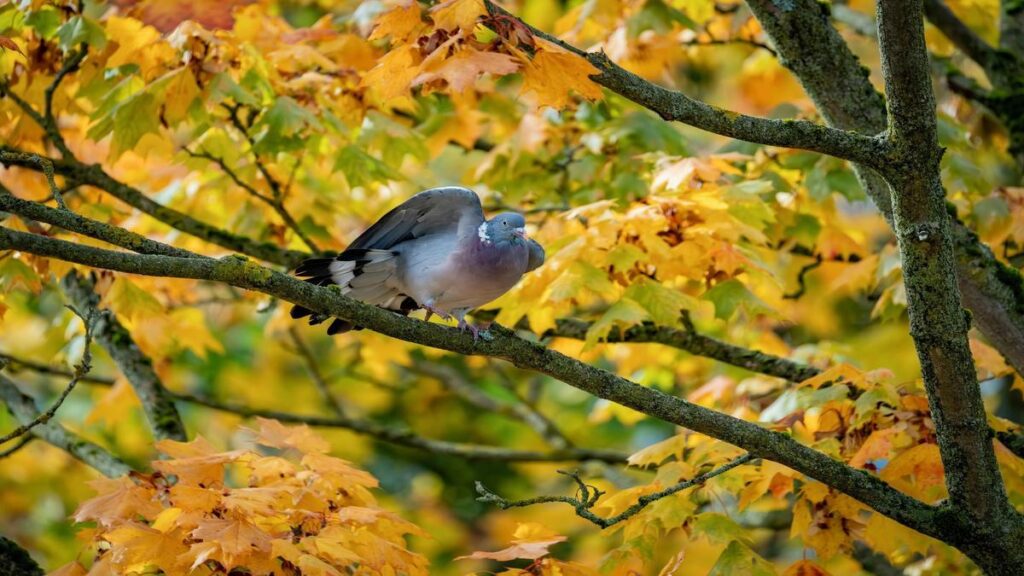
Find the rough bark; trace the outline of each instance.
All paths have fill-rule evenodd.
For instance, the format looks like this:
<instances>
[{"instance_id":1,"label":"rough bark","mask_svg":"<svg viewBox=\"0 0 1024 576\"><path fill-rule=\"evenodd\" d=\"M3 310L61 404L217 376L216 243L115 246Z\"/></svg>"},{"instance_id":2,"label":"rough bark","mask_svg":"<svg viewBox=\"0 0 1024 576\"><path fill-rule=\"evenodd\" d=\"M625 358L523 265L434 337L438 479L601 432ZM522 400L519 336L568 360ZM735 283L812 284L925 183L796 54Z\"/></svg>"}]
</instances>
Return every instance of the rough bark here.
<instances>
[{"instance_id":1,"label":"rough bark","mask_svg":"<svg viewBox=\"0 0 1024 576\"><path fill-rule=\"evenodd\" d=\"M0 576L42 576L44 573L37 563L33 560L27 551L14 542L4 537L0 536Z\"/></svg>"},{"instance_id":2,"label":"rough bark","mask_svg":"<svg viewBox=\"0 0 1024 576\"><path fill-rule=\"evenodd\" d=\"M886 128L885 101L869 81L868 72L829 21L827 7L813 0L793 0L785 5L769 0L747 0L748 5L772 41L783 65L793 72L828 123L840 128L876 135ZM955 258L958 283L965 302L972 311L974 324L1020 374L1024 374L1024 283L1019 272L997 260L989 249L961 222L953 221L951 233L955 244ZM868 195L888 221L892 223L891 201L887 185L878 175L861 167L857 167L858 175Z\"/></svg>"},{"instance_id":3,"label":"rough bark","mask_svg":"<svg viewBox=\"0 0 1024 576\"><path fill-rule=\"evenodd\" d=\"M131 470L129 466L96 444L85 440L53 421L49 421L32 429L31 433L58 448L62 449L83 462L109 477L116 477L127 473ZM0 398L19 422L24 423L30 422L38 416L39 411L32 398L24 394L12 380L0 373Z\"/></svg>"},{"instance_id":4,"label":"rough bark","mask_svg":"<svg viewBox=\"0 0 1024 576\"><path fill-rule=\"evenodd\" d=\"M108 353L131 384L142 405L151 429L157 439L167 439L187 441L187 435L179 414L170 395L153 368L151 360L138 347L129 333L111 311L99 307L99 296L95 293L93 281L74 270L63 277L61 285L69 300L80 310L96 309L98 314L94 329L94 337Z\"/></svg>"},{"instance_id":5,"label":"rough bark","mask_svg":"<svg viewBox=\"0 0 1024 576\"><path fill-rule=\"evenodd\" d=\"M932 89L923 26L921 0L880 0L878 4L878 25L883 75L888 99L889 133L894 162L885 175L892 188L893 220L901 254L911 328L935 425L949 493L948 508L971 529L958 539L960 548L987 571L994 574L1024 574L1023 523L1008 501L996 459L967 338L969 320L960 304L956 278L950 219L946 209L938 166L943 152L938 144ZM992 555L994 546L1000 549L999 557Z\"/></svg>"}]
</instances>

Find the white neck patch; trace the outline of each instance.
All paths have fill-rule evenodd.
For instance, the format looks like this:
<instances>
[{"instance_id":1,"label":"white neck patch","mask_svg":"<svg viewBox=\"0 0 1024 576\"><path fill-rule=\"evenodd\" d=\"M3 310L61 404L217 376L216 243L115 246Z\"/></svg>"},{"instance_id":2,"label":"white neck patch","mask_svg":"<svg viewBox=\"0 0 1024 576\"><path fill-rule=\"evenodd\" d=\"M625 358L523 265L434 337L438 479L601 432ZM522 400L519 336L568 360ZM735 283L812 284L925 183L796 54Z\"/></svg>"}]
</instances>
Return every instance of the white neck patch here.
<instances>
[{"instance_id":1,"label":"white neck patch","mask_svg":"<svg viewBox=\"0 0 1024 576\"><path fill-rule=\"evenodd\" d=\"M478 236L481 242L485 244L490 244L491 240L487 233L487 222L483 222L478 228Z\"/></svg>"}]
</instances>

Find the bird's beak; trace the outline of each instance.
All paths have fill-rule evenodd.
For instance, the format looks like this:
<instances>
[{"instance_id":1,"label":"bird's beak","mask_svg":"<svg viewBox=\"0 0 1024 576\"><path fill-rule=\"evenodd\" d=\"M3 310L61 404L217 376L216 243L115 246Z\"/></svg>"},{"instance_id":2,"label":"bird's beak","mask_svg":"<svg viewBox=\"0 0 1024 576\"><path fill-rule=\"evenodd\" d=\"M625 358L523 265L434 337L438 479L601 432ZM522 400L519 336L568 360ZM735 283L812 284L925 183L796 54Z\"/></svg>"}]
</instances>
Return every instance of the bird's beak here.
<instances>
[{"instance_id":1,"label":"bird's beak","mask_svg":"<svg viewBox=\"0 0 1024 576\"><path fill-rule=\"evenodd\" d=\"M519 227L521 228L516 228L513 230L513 234L517 237L525 240L526 239L528 238L525 228Z\"/></svg>"}]
</instances>

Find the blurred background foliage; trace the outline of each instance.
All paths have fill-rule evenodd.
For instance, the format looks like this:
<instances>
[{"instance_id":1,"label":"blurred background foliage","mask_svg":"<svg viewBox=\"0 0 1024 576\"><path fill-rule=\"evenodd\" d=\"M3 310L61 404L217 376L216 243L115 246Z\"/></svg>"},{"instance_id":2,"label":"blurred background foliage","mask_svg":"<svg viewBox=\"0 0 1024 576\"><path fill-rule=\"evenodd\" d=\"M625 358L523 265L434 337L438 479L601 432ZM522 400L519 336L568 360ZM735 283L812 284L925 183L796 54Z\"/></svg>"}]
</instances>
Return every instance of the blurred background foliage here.
<instances>
[{"instance_id":1,"label":"blurred background foliage","mask_svg":"<svg viewBox=\"0 0 1024 576\"><path fill-rule=\"evenodd\" d=\"M522 91L530 72L414 77L427 43L448 41L459 27L441 29L438 8L480 15L473 2L402 6L380 1L85 2L80 13L74 3L23 0L0 5L0 33L17 46L0 50L0 74L28 102L38 104L66 52L85 42L90 55L54 96L61 130L78 159L97 163L162 204L234 233L298 250L342 248L383 212L425 187L456 183L476 189L488 210L515 209L527 213L532 235L547 248L548 262L492 306L503 325L526 320L537 334L570 317L592 322L584 340L552 339L549 346L643 383L734 415L784 429L834 456L877 471L904 457L905 490L933 502L943 496L930 432L907 318L896 242L842 160L733 142L663 120L610 93L587 98L589 89ZM434 575L496 569L494 562L453 558L508 545L520 522L534 522L567 537L551 554L612 574L705 574L729 555L752 550L780 572L806 558L833 574L869 574L872 550L897 566L914 565L917 574L967 573L973 569L951 549L868 513L858 504L771 462L743 467L651 507L624 525L602 531L555 504L503 511L476 501L475 480L509 498L571 493L575 486L555 470L578 465L584 477L610 494L598 510L617 514L637 496L735 456L737 450L593 398L545 377L485 358L453 356L363 331L332 338L289 320L286 306L265 297L199 282L99 273L97 288L171 390L264 410L331 416L319 378L345 414L433 439L521 449L549 449L550 441L515 416L482 409L458 391L465 382L493 402L521 405L546 416L572 444L633 454L636 465L483 462L392 445L345 429L318 429L336 454L378 477L382 504L424 529L410 547L429 558ZM725 108L766 117L816 117L816 112L742 3L705 0L523 0L507 7L526 21L584 48L602 46L610 57L637 74ZM938 85L944 182L959 215L1002 260L1018 268L1024 260L1024 188L1000 127L982 111ZM97 474L53 447L35 441L0 461L0 525L51 569L76 559L89 563L69 516L92 492L85 483ZM54 283L70 265L20 254L0 254L0 352L13 358L71 367L82 355L83 332ZM133 390L99 348L92 374L111 378L107 385L82 385L60 409L59 421L144 470L155 456L154 442ZM608 331L648 321L681 328L684 311L699 333L833 370L831 382L787 383L657 344L604 344ZM100 191L83 185L64 193L75 212L203 253L224 251L137 212ZM1022 383L979 335L971 336L992 413L1020 422ZM188 402L178 402L187 430L223 450L236 445L246 417ZM43 153L43 132L8 98L0 101L0 138L10 146ZM976 31L996 36L997 0L956 0L949 3ZM50 191L38 173L11 168L0 172L0 181L23 199L44 200ZM65 382L13 363L9 370L42 400L58 393ZM880 86L875 40L842 23L840 29ZM282 185L281 200L308 242L285 223L280 210L253 194L274 195L263 169ZM494 32L472 25L459 39L469 52L496 42ZM929 48L971 71L941 35L929 29ZM1008 477L1023 472L1020 459L1001 453ZM847 7L870 16L874 3L856 0ZM1024 505L1020 480L1009 485L1016 506ZM16 426L4 412L0 430Z\"/></svg>"}]
</instances>

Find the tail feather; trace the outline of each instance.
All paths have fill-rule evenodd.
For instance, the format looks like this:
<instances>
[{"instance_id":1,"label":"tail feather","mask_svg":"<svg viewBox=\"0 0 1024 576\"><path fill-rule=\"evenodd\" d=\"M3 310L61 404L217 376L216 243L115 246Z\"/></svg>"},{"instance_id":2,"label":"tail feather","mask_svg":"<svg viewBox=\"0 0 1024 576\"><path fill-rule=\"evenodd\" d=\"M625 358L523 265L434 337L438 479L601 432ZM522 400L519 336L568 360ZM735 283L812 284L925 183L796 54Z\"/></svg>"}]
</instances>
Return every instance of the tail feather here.
<instances>
[{"instance_id":1,"label":"tail feather","mask_svg":"<svg viewBox=\"0 0 1024 576\"><path fill-rule=\"evenodd\" d=\"M297 276L304 277L305 281L321 286L335 284L341 287L342 293L361 301L390 309L405 316L420 307L414 300L402 293L394 286L392 279L397 270L396 252L388 250L364 249L347 250L334 258L312 258L304 261L294 270ZM309 324L314 325L324 322L327 317L300 306L294 306L290 312L291 318L298 319L309 317ZM334 319L328 327L327 334L332 335L363 328L341 319Z\"/></svg>"}]
</instances>

